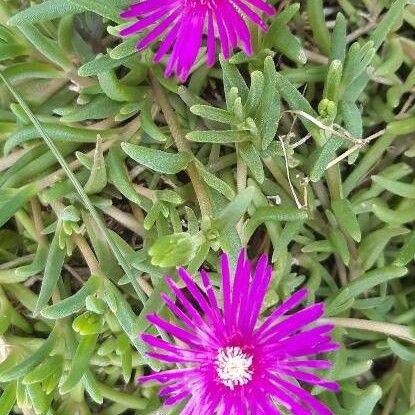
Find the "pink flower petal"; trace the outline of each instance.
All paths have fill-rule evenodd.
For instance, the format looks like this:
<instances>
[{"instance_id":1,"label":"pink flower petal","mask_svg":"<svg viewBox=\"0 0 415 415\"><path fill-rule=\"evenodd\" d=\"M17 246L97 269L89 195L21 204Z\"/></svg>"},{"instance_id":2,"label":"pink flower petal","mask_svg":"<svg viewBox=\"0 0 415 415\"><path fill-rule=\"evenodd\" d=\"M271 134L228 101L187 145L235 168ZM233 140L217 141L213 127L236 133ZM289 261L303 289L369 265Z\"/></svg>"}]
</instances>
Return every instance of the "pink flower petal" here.
<instances>
[{"instance_id":1,"label":"pink flower petal","mask_svg":"<svg viewBox=\"0 0 415 415\"><path fill-rule=\"evenodd\" d=\"M290 315L285 316L305 299L307 291L301 290L281 304L259 328L255 329L272 272L266 256L260 257L255 270L251 270L251 264L246 257L246 251L241 251L232 280L228 257L225 253L221 258L221 270L222 278L221 293L224 301L220 304L206 271L201 271L204 294L185 269L179 269L179 275L191 296L189 300L171 278L167 278L168 285L183 307L178 306L166 293L161 295L167 307L179 321L178 326L154 314L148 316L148 320L176 340L170 340L143 333L142 340L151 348L147 356L169 364L182 364L185 368L168 370L141 377L140 382L157 381L163 385L159 396L164 397L166 406L188 400L181 413L191 415L208 414L245 415L249 413L260 415L281 415L282 411L296 415L332 415L331 411L315 397L294 382L298 381L325 388L334 392L338 390L338 385L315 374L315 370L328 369L331 365L329 361L315 359L315 355L335 350L339 347L330 337L333 326L329 324L319 324L318 319L323 315L324 305L320 303L307 307ZM235 380L228 376L234 362L232 358L244 366L245 373ZM172 54L174 62L169 64L182 74L187 70L190 59L180 62L176 55ZM194 27L199 27L201 21L194 21ZM183 39L178 47L184 47Z\"/></svg>"},{"instance_id":2,"label":"pink flower petal","mask_svg":"<svg viewBox=\"0 0 415 415\"><path fill-rule=\"evenodd\" d=\"M135 18L139 20L119 33L124 37L150 29L138 45L138 49L144 49L152 43L157 41L161 35L167 31L167 34L161 43L154 59L156 63L171 50L171 54L165 72L165 76L169 76L174 73L185 82L197 58L200 49L205 41L207 48L207 64L212 67L216 59L216 38L218 38L223 56L227 59L231 56L232 50L240 45L244 52L249 55L253 53L250 33L246 21L251 21L265 31L268 27L258 13L264 13L269 16L275 14L275 9L264 0L168 0L145 0L129 6L120 16L126 19Z\"/></svg>"}]
</instances>

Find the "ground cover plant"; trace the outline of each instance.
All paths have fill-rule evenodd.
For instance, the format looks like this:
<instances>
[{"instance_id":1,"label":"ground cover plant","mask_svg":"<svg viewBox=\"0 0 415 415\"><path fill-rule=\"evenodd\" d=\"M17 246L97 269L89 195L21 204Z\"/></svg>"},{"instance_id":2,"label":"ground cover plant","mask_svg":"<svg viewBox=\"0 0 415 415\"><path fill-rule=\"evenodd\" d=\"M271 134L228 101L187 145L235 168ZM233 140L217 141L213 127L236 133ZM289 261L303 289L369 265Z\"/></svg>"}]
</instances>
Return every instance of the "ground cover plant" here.
<instances>
[{"instance_id":1,"label":"ground cover plant","mask_svg":"<svg viewBox=\"0 0 415 415\"><path fill-rule=\"evenodd\" d=\"M324 381L297 373L295 388L284 398L277 389L278 414L415 415L415 294L414 271L415 243L415 2L408 0L286 0L252 1L264 22L245 12L248 32L238 31L241 49L233 48L235 40L227 24L214 49L209 34L197 45L197 29L178 40L187 58L181 61L158 44L147 42L148 26L130 28L143 11L130 0L0 0L0 384L0 414L70 415L77 414L191 414L192 408L173 396L167 408L160 384L136 379L161 380L160 371L186 369L183 359L165 361L150 348L175 347L171 330L162 321L185 325L189 310L214 320L217 331L222 311L212 305L214 295L232 310L230 289L221 266L221 254L225 251L234 270L241 250L261 272L250 281L242 270L232 289L237 311L253 306L253 317L237 317L241 328L281 313L280 304L291 300L295 316L304 309L317 312L308 322L318 321L309 349L331 364L311 362ZM254 375L251 357L238 347L220 349L219 373L229 391L249 383ZM240 378L228 378L226 363L232 357L246 365ZM289 398L302 391L313 394L313 407L297 407ZM272 412L258 395L250 406L252 415ZM214 400L192 406L198 412L214 413ZM232 397L235 415L249 413ZM217 413L232 414L225 402ZM269 279L265 282L266 263L271 264ZM224 309L225 333L230 330ZM185 51L187 38L195 44ZM179 387L164 394L184 392ZM166 305L166 292L173 300ZM176 270L183 265L188 274Z\"/></svg>"}]
</instances>

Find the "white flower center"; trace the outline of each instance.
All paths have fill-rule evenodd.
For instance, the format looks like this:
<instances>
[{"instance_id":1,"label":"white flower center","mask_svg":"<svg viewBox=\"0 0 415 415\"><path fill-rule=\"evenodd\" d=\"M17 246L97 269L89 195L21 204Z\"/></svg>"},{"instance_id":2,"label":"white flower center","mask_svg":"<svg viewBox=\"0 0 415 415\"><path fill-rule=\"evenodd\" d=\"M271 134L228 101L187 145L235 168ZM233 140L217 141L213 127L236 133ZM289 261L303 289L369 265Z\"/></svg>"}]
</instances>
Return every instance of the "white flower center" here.
<instances>
[{"instance_id":1,"label":"white flower center","mask_svg":"<svg viewBox=\"0 0 415 415\"><path fill-rule=\"evenodd\" d=\"M219 350L215 364L218 376L221 382L232 390L233 390L235 386L241 386L247 384L252 378L253 371L251 369L253 357L245 353L238 347L228 347Z\"/></svg>"}]
</instances>

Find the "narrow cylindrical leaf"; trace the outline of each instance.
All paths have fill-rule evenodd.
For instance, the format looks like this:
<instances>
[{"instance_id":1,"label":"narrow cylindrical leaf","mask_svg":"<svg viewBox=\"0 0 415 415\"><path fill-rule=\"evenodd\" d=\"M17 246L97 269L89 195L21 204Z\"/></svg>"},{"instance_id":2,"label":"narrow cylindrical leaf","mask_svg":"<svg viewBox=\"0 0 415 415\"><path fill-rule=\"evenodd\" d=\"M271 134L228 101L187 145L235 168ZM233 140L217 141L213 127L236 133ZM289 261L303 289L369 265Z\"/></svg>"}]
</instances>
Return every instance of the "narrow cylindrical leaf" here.
<instances>
[{"instance_id":1,"label":"narrow cylindrical leaf","mask_svg":"<svg viewBox=\"0 0 415 415\"><path fill-rule=\"evenodd\" d=\"M403 267L389 266L384 267L376 269L377 270L370 271L360 276L351 282L346 286L347 290L349 291L351 296L355 297L361 294L366 291L371 289L381 284L394 279L399 278L407 274L407 269Z\"/></svg>"},{"instance_id":2,"label":"narrow cylindrical leaf","mask_svg":"<svg viewBox=\"0 0 415 415\"><path fill-rule=\"evenodd\" d=\"M317 45L324 54L328 55L330 51L330 35L325 22L325 18L322 0L307 0L307 9L308 17L314 36L315 41Z\"/></svg>"},{"instance_id":3,"label":"narrow cylindrical leaf","mask_svg":"<svg viewBox=\"0 0 415 415\"><path fill-rule=\"evenodd\" d=\"M277 89L277 73L272 57L267 57L264 62L264 84L263 91L255 116L255 121L258 126L261 139L261 146L264 151L271 143L274 139L277 132L281 113L280 95Z\"/></svg>"},{"instance_id":4,"label":"narrow cylindrical leaf","mask_svg":"<svg viewBox=\"0 0 415 415\"><path fill-rule=\"evenodd\" d=\"M339 98L340 90L340 84L342 76L342 64L340 60L333 60L329 67L325 84L323 96L327 99L333 102L337 103Z\"/></svg>"},{"instance_id":5,"label":"narrow cylindrical leaf","mask_svg":"<svg viewBox=\"0 0 415 415\"><path fill-rule=\"evenodd\" d=\"M91 276L83 287L73 295L67 298L63 299L60 303L54 304L48 307L44 308L41 312L42 316L46 318L55 319L63 318L71 315L82 309L85 305L86 298L97 290L101 279L96 276Z\"/></svg>"},{"instance_id":6,"label":"narrow cylindrical leaf","mask_svg":"<svg viewBox=\"0 0 415 415\"><path fill-rule=\"evenodd\" d=\"M0 226L2 226L21 208L37 193L37 189L35 184L31 184L22 187L18 189L2 189L0 192Z\"/></svg>"},{"instance_id":7,"label":"narrow cylindrical leaf","mask_svg":"<svg viewBox=\"0 0 415 415\"><path fill-rule=\"evenodd\" d=\"M335 251L340 257L345 265L348 265L350 260L350 253L348 249L347 242L343 235L338 229L334 228L329 232L329 239L333 246Z\"/></svg>"},{"instance_id":8,"label":"narrow cylindrical leaf","mask_svg":"<svg viewBox=\"0 0 415 415\"><path fill-rule=\"evenodd\" d=\"M99 135L97 139L96 145L90 177L85 185L85 190L87 194L93 194L98 193L103 190L107 183L107 178L106 165L103 153L102 144L102 140Z\"/></svg>"},{"instance_id":9,"label":"narrow cylindrical leaf","mask_svg":"<svg viewBox=\"0 0 415 415\"><path fill-rule=\"evenodd\" d=\"M241 143L239 147L239 153L241 157L245 162L254 179L259 183L263 183L265 177L264 170L262 162L260 155L258 151L254 145L249 143Z\"/></svg>"},{"instance_id":10,"label":"narrow cylindrical leaf","mask_svg":"<svg viewBox=\"0 0 415 415\"><path fill-rule=\"evenodd\" d=\"M132 349L127 336L123 335L117 336L117 344L119 352L121 355L121 364L123 375L124 380L127 384L131 378L132 368Z\"/></svg>"},{"instance_id":11,"label":"narrow cylindrical leaf","mask_svg":"<svg viewBox=\"0 0 415 415\"><path fill-rule=\"evenodd\" d=\"M348 200L344 199L332 201L332 208L335 215L338 223L340 227L345 233L350 235L355 241L360 242L361 237L361 233L359 224L356 215L353 210L352 204Z\"/></svg>"},{"instance_id":12,"label":"narrow cylindrical leaf","mask_svg":"<svg viewBox=\"0 0 415 415\"><path fill-rule=\"evenodd\" d=\"M137 162L149 168L161 173L170 174L175 174L185 169L190 161L191 159L191 155L187 153L170 153L148 147L141 146L127 143L122 143L121 146L125 153Z\"/></svg>"},{"instance_id":13,"label":"narrow cylindrical leaf","mask_svg":"<svg viewBox=\"0 0 415 415\"><path fill-rule=\"evenodd\" d=\"M29 396L32 403L33 408L36 415L40 415L44 414L47 410L49 406L49 400L40 383L30 384L26 385L27 392Z\"/></svg>"},{"instance_id":14,"label":"narrow cylindrical leaf","mask_svg":"<svg viewBox=\"0 0 415 415\"><path fill-rule=\"evenodd\" d=\"M373 413L373 411L377 403L382 397L382 390L379 386L375 384L370 386L363 391L361 395L355 398L351 412L354 415L365 415Z\"/></svg>"},{"instance_id":15,"label":"narrow cylindrical leaf","mask_svg":"<svg viewBox=\"0 0 415 415\"><path fill-rule=\"evenodd\" d=\"M373 43L376 51L378 50L398 20L402 15L403 10L406 4L407 4L407 0L397 0L392 3L388 11L371 35L370 39Z\"/></svg>"},{"instance_id":16,"label":"narrow cylindrical leaf","mask_svg":"<svg viewBox=\"0 0 415 415\"><path fill-rule=\"evenodd\" d=\"M404 183L396 180L389 179L380 175L378 176L372 176L372 180L377 184L383 188L394 194L398 195L402 197L411 199L415 199L415 184Z\"/></svg>"},{"instance_id":17,"label":"narrow cylindrical leaf","mask_svg":"<svg viewBox=\"0 0 415 415\"><path fill-rule=\"evenodd\" d=\"M14 404L16 400L16 382L9 382L4 388L2 393L0 397L0 415L8 415L10 414Z\"/></svg>"},{"instance_id":18,"label":"narrow cylindrical leaf","mask_svg":"<svg viewBox=\"0 0 415 415\"><path fill-rule=\"evenodd\" d=\"M346 37L346 31L347 21L342 13L338 13L336 17L335 27L334 27L331 39L331 51L330 56L331 60L338 60L344 62L346 51L347 40Z\"/></svg>"},{"instance_id":19,"label":"narrow cylindrical leaf","mask_svg":"<svg viewBox=\"0 0 415 415\"><path fill-rule=\"evenodd\" d=\"M394 265L401 266L406 266L409 262L414 260L415 254L415 232L412 232L409 236L400 250L394 261Z\"/></svg>"},{"instance_id":20,"label":"narrow cylindrical leaf","mask_svg":"<svg viewBox=\"0 0 415 415\"><path fill-rule=\"evenodd\" d=\"M249 141L252 137L249 131L245 130L230 130L216 131L211 130L207 131L194 131L187 134L186 138L192 141L203 143L214 143L225 144Z\"/></svg>"},{"instance_id":21,"label":"narrow cylindrical leaf","mask_svg":"<svg viewBox=\"0 0 415 415\"><path fill-rule=\"evenodd\" d=\"M415 132L415 117L410 117L408 118L390 122L387 127L387 131L392 134L395 135L402 135L409 134Z\"/></svg>"},{"instance_id":22,"label":"narrow cylindrical leaf","mask_svg":"<svg viewBox=\"0 0 415 415\"><path fill-rule=\"evenodd\" d=\"M31 24L26 24L19 26L19 28L27 39L30 42L45 56L52 62L61 67L66 71L70 71L72 69L72 65L68 57L58 46L56 42L50 38L45 36L38 28Z\"/></svg>"},{"instance_id":23,"label":"narrow cylindrical leaf","mask_svg":"<svg viewBox=\"0 0 415 415\"><path fill-rule=\"evenodd\" d=\"M223 71L224 77L224 86L226 99L227 103L229 102L228 97L231 88L235 87L237 90L241 99L245 102L247 98L249 91L245 81L243 77L235 65L233 65L227 61L221 56L220 59L220 63Z\"/></svg>"},{"instance_id":24,"label":"narrow cylindrical leaf","mask_svg":"<svg viewBox=\"0 0 415 415\"><path fill-rule=\"evenodd\" d=\"M143 130L145 132L152 138L157 141L163 142L167 141L167 137L161 129L162 128L158 127L154 121L152 114L152 108L153 102L151 99L147 99L142 109L140 118Z\"/></svg>"},{"instance_id":25,"label":"narrow cylindrical leaf","mask_svg":"<svg viewBox=\"0 0 415 415\"><path fill-rule=\"evenodd\" d=\"M253 198L255 194L255 189L252 187L248 187L241 192L222 210L220 214L213 222L213 227L221 232L227 229L227 228L234 227L239 220L246 211L251 203Z\"/></svg>"},{"instance_id":26,"label":"narrow cylindrical leaf","mask_svg":"<svg viewBox=\"0 0 415 415\"><path fill-rule=\"evenodd\" d=\"M276 206L270 206L264 207L257 208L255 212L247 222L245 226L244 235L246 240L250 239L257 227L266 222L303 221L308 217L307 211L301 209L293 208L287 208Z\"/></svg>"},{"instance_id":27,"label":"narrow cylindrical leaf","mask_svg":"<svg viewBox=\"0 0 415 415\"><path fill-rule=\"evenodd\" d=\"M42 283L38 299L34 313L37 314L48 302L52 295L54 289L60 276L66 254L66 250L61 248L59 245L59 237L60 233L58 230L54 236L51 243L45 267L45 271L43 276Z\"/></svg>"},{"instance_id":28,"label":"narrow cylindrical leaf","mask_svg":"<svg viewBox=\"0 0 415 415\"><path fill-rule=\"evenodd\" d=\"M12 367L0 372L0 382L9 382L18 378L25 375L43 361L49 354L54 347L57 335L57 331L52 331L49 336L47 340L45 340L41 347L24 360L16 365Z\"/></svg>"},{"instance_id":29,"label":"narrow cylindrical leaf","mask_svg":"<svg viewBox=\"0 0 415 415\"><path fill-rule=\"evenodd\" d=\"M25 376L22 381L23 384L31 384L41 382L50 376L56 371L61 371L63 366L63 359L61 355L54 355L46 359L32 371Z\"/></svg>"},{"instance_id":30,"label":"narrow cylindrical leaf","mask_svg":"<svg viewBox=\"0 0 415 415\"><path fill-rule=\"evenodd\" d=\"M161 267L172 267L186 264L192 259L202 242L203 244L203 238L201 234L191 235L186 232L176 234L168 235L160 237L149 249L149 253L151 257L151 261L153 265L157 265Z\"/></svg>"},{"instance_id":31,"label":"narrow cylindrical leaf","mask_svg":"<svg viewBox=\"0 0 415 415\"><path fill-rule=\"evenodd\" d=\"M96 347L97 337L98 339L98 334L91 334L93 335L82 336L79 343L71 362L71 366L68 374L64 382L61 387L61 393L67 393L76 386L83 376L87 367L89 366L89 361Z\"/></svg>"},{"instance_id":32,"label":"narrow cylindrical leaf","mask_svg":"<svg viewBox=\"0 0 415 415\"><path fill-rule=\"evenodd\" d=\"M112 145L107 157L108 177L110 182L129 200L137 204L147 211L151 208L151 202L145 197L137 193L133 186L124 163L122 151L120 145Z\"/></svg>"},{"instance_id":33,"label":"narrow cylindrical leaf","mask_svg":"<svg viewBox=\"0 0 415 415\"><path fill-rule=\"evenodd\" d=\"M190 109L192 113L206 119L219 122L225 124L232 124L236 123L236 119L232 113L226 110L221 109L206 105L202 105L198 104L199 105L193 105Z\"/></svg>"},{"instance_id":34,"label":"narrow cylindrical leaf","mask_svg":"<svg viewBox=\"0 0 415 415\"><path fill-rule=\"evenodd\" d=\"M199 172L201 177L207 185L214 189L223 195L229 200L232 200L235 196L235 191L226 182L222 180L216 175L209 172L203 164L196 160L195 164Z\"/></svg>"}]
</instances>

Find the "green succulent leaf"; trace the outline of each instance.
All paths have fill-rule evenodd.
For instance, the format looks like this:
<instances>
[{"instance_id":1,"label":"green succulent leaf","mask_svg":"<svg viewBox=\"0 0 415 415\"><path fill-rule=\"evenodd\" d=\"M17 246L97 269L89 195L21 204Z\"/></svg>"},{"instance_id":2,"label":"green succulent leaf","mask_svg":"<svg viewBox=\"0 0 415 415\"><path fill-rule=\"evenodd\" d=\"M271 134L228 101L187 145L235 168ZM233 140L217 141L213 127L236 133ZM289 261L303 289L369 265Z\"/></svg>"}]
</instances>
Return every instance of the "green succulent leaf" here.
<instances>
[{"instance_id":1,"label":"green succulent leaf","mask_svg":"<svg viewBox=\"0 0 415 415\"><path fill-rule=\"evenodd\" d=\"M150 247L149 252L152 264L165 268L174 267L189 263L196 253L203 240L200 234L192 235L186 232L182 232L177 234L167 235L160 238Z\"/></svg>"},{"instance_id":2,"label":"green succulent leaf","mask_svg":"<svg viewBox=\"0 0 415 415\"><path fill-rule=\"evenodd\" d=\"M186 153L170 153L147 147L126 143L122 143L121 146L125 153L138 163L158 172L168 174L174 174L185 169L191 160L191 155Z\"/></svg>"}]
</instances>

